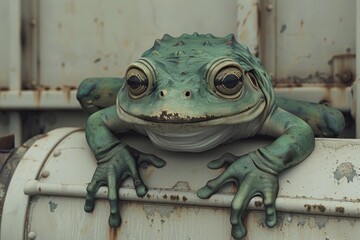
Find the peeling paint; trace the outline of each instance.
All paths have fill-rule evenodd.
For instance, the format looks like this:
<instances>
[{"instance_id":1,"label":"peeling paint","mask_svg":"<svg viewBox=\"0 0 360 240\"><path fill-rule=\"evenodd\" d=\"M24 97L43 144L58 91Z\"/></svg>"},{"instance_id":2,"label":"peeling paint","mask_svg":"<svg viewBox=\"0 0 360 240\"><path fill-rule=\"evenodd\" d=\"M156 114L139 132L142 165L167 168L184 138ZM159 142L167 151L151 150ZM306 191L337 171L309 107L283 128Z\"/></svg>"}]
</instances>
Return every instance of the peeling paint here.
<instances>
[{"instance_id":1,"label":"peeling paint","mask_svg":"<svg viewBox=\"0 0 360 240\"><path fill-rule=\"evenodd\" d=\"M172 189L177 190L186 191L190 191L191 189L189 183L189 182L182 181L178 181L172 188Z\"/></svg>"},{"instance_id":2,"label":"peeling paint","mask_svg":"<svg viewBox=\"0 0 360 240\"><path fill-rule=\"evenodd\" d=\"M147 217L149 220L152 216L153 217L158 214L161 218L169 218L171 214L175 211L176 207L174 206L161 206L146 204L143 205L143 210L144 210Z\"/></svg>"},{"instance_id":3,"label":"peeling paint","mask_svg":"<svg viewBox=\"0 0 360 240\"><path fill-rule=\"evenodd\" d=\"M350 181L353 182L354 177L358 175L355 169L353 164L349 162L343 162L345 163L341 163L334 172L334 178L338 180L339 181L344 177L346 177L348 184Z\"/></svg>"},{"instance_id":4,"label":"peeling paint","mask_svg":"<svg viewBox=\"0 0 360 240\"><path fill-rule=\"evenodd\" d=\"M48 202L49 206L50 212L55 212L56 207L57 209L58 204L54 202L50 201L49 200L49 204Z\"/></svg>"},{"instance_id":5,"label":"peeling paint","mask_svg":"<svg viewBox=\"0 0 360 240\"><path fill-rule=\"evenodd\" d=\"M315 217L315 222L319 230L326 227L327 222L328 224L329 218L325 217L317 217L316 219Z\"/></svg>"}]
</instances>

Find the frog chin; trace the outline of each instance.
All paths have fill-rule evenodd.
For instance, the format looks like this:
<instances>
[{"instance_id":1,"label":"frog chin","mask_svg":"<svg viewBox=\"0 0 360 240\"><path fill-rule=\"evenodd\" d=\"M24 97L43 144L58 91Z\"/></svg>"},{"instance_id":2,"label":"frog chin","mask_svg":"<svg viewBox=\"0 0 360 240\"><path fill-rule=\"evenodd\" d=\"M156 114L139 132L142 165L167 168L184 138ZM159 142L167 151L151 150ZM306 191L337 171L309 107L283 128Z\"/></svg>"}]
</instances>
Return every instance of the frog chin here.
<instances>
[{"instance_id":1,"label":"frog chin","mask_svg":"<svg viewBox=\"0 0 360 240\"><path fill-rule=\"evenodd\" d=\"M164 126L164 124L171 125L190 125L202 126L227 125L239 124L251 121L255 119L263 113L264 113L267 104L264 98L260 98L255 104L233 114L219 116L215 115L207 115L199 117L184 116L179 113L172 113L167 111L163 111L158 115L153 116L141 115L135 115L124 110L121 105L117 104L117 110L119 118L124 121L131 124L148 125L154 125L152 126L160 125Z\"/></svg>"}]
</instances>

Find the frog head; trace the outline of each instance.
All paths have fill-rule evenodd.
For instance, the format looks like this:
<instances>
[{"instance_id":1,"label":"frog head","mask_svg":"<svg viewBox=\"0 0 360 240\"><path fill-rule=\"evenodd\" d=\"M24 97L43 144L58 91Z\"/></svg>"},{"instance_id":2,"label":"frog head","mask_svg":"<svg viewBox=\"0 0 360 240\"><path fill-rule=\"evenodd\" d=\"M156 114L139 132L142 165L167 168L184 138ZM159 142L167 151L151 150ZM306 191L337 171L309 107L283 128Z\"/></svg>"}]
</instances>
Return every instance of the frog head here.
<instances>
[{"instance_id":1,"label":"frog head","mask_svg":"<svg viewBox=\"0 0 360 240\"><path fill-rule=\"evenodd\" d=\"M166 34L161 40L156 40L152 48L143 53L142 57L133 63L127 68L124 84L118 93L117 104L119 115L124 120L132 123L152 125L161 124L175 124L203 126L237 124L252 121L266 115L275 103L275 98L270 77L261 65L258 59L250 53L248 49L236 41L234 35L223 37L216 37L210 34L202 35L195 33L191 35L184 34L179 37L172 37Z\"/></svg>"}]
</instances>

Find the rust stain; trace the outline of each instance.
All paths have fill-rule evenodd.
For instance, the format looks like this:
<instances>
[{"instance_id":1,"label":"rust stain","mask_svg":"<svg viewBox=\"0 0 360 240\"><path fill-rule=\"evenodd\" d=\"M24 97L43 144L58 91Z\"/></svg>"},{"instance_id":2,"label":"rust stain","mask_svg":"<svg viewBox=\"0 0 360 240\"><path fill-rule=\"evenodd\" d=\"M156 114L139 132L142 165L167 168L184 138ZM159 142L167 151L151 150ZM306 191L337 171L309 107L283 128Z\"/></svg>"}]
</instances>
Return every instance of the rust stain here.
<instances>
[{"instance_id":1,"label":"rust stain","mask_svg":"<svg viewBox=\"0 0 360 240\"><path fill-rule=\"evenodd\" d=\"M331 105L331 104L333 100L331 96L331 87L327 87L329 86L325 87L325 91L324 95L320 101L320 103L326 103L327 105Z\"/></svg>"},{"instance_id":2,"label":"rust stain","mask_svg":"<svg viewBox=\"0 0 360 240\"><path fill-rule=\"evenodd\" d=\"M343 207L336 207L335 210L337 213L344 214L345 210Z\"/></svg>"},{"instance_id":3,"label":"rust stain","mask_svg":"<svg viewBox=\"0 0 360 240\"><path fill-rule=\"evenodd\" d=\"M305 204L304 206L306 210L306 211L311 212L309 211L314 211L325 212L326 211L326 207L324 205L320 204L311 205L309 204Z\"/></svg>"},{"instance_id":4,"label":"rust stain","mask_svg":"<svg viewBox=\"0 0 360 240\"><path fill-rule=\"evenodd\" d=\"M115 240L119 237L117 237L118 233L117 235L118 231L118 228L115 228L109 227L109 232L108 230L109 236L109 240Z\"/></svg>"},{"instance_id":5,"label":"rust stain","mask_svg":"<svg viewBox=\"0 0 360 240\"><path fill-rule=\"evenodd\" d=\"M170 200L177 201L179 201L180 197L177 195L171 195L170 198Z\"/></svg>"},{"instance_id":6,"label":"rust stain","mask_svg":"<svg viewBox=\"0 0 360 240\"><path fill-rule=\"evenodd\" d=\"M64 93L65 93L66 97L68 103L70 103L72 99L71 98L71 92L72 90L76 90L76 87L74 86L65 85L61 88Z\"/></svg>"},{"instance_id":7,"label":"rust stain","mask_svg":"<svg viewBox=\"0 0 360 240\"><path fill-rule=\"evenodd\" d=\"M35 102L36 106L40 106L41 100L42 90L39 86L34 92Z\"/></svg>"}]
</instances>

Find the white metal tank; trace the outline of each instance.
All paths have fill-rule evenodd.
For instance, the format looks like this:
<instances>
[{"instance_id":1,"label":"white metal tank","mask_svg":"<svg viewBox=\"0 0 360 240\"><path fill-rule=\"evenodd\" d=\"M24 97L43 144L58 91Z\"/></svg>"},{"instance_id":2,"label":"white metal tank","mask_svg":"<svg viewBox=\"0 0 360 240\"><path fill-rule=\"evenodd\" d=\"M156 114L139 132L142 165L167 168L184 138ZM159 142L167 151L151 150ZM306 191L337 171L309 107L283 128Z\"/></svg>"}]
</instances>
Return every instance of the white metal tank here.
<instances>
[{"instance_id":1,"label":"white metal tank","mask_svg":"<svg viewBox=\"0 0 360 240\"><path fill-rule=\"evenodd\" d=\"M1 186L0 205L3 204L1 223L1 240L58 240L97 239L148 240L231 239L230 205L235 187L229 185L226 189L207 200L201 200L194 193L209 180L217 176L222 170L213 171L206 167L206 163L228 151L241 155L262 145L267 141L257 139L234 143L200 154L177 153L167 152L154 148L146 138L136 135L127 136L123 139L137 149L160 156L167 161L167 165L161 169L145 165L141 171L144 181L150 189L145 198L138 198L129 179L120 190L122 225L117 229L111 229L108 224L109 209L106 186L100 189L94 212L86 213L83 209L85 201L86 187L96 167L96 162L85 140L84 133L81 129L63 128L52 131L21 147L7 161L15 170L8 186L2 182ZM265 226L263 206L261 198L254 198L249 205L250 212L244 217L248 231L246 239L360 239L360 154L360 140L317 139L315 150L305 161L281 174L280 179L280 190L276 204L278 212L278 224L272 229ZM0 172L0 180L4 172L4 167Z\"/></svg>"}]
</instances>

